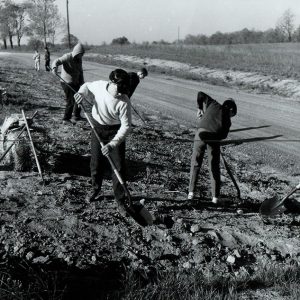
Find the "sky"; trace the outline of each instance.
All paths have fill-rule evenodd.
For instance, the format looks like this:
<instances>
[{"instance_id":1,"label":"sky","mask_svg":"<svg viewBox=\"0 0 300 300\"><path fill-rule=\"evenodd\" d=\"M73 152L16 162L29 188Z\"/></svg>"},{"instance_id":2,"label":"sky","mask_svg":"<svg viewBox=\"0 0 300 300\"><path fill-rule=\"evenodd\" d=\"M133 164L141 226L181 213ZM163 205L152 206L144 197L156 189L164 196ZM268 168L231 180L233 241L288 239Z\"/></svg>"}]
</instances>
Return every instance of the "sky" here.
<instances>
[{"instance_id":1,"label":"sky","mask_svg":"<svg viewBox=\"0 0 300 300\"><path fill-rule=\"evenodd\" d=\"M170 42L176 41L178 37L182 39L189 34L196 35L201 34L210 35L218 31L225 32L231 32L241 30L245 28L259 30L265 30L275 27L278 20L288 8L295 14L295 24L297 28L300 24L300 5L299 0L104 0L69 0L69 8L70 32L77 36L82 43L96 44L109 43L115 38L123 36L127 37L130 42L140 43L146 41L150 42L164 40ZM55 0L62 16L66 18L66 0Z\"/></svg>"}]
</instances>

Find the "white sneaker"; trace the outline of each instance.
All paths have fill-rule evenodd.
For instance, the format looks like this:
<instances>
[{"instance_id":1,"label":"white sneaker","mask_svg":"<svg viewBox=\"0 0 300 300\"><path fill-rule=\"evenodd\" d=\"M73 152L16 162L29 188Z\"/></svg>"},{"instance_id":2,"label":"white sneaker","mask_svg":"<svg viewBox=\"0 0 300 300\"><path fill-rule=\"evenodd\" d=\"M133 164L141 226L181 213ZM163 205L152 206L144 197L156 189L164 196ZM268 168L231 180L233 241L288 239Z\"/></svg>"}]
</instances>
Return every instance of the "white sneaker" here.
<instances>
[{"instance_id":1,"label":"white sneaker","mask_svg":"<svg viewBox=\"0 0 300 300\"><path fill-rule=\"evenodd\" d=\"M189 192L187 198L189 200L193 200L194 198L194 192Z\"/></svg>"},{"instance_id":2,"label":"white sneaker","mask_svg":"<svg viewBox=\"0 0 300 300\"><path fill-rule=\"evenodd\" d=\"M217 197L213 197L212 199L212 203L217 204L218 204L219 200Z\"/></svg>"}]
</instances>

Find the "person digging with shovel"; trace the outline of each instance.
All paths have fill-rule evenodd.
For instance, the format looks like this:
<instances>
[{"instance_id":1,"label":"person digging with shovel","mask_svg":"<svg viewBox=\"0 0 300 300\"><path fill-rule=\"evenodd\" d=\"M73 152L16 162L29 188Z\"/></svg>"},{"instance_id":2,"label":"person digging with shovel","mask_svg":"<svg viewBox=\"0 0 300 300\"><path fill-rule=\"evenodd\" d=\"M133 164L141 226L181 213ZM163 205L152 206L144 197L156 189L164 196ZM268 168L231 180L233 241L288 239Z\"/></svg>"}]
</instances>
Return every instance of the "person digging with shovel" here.
<instances>
[{"instance_id":1,"label":"person digging with shovel","mask_svg":"<svg viewBox=\"0 0 300 300\"><path fill-rule=\"evenodd\" d=\"M74 90L78 91L80 87L84 82L83 72L82 65L82 58L85 52L85 50L82 44L78 43L74 48L72 52L65 54L61 57L54 60L52 64L52 71L56 76L59 65L62 65L61 80L61 85L65 94L66 105L63 120L63 124L72 124L71 117L72 119L72 112L74 115L74 121L81 121L82 119L80 114L81 108L74 102Z\"/></svg>"},{"instance_id":2,"label":"person digging with shovel","mask_svg":"<svg viewBox=\"0 0 300 300\"><path fill-rule=\"evenodd\" d=\"M93 191L87 198L87 202L99 201L101 197L101 189L104 173L105 159L109 156L113 161L117 170L124 179L125 172L125 139L131 128L131 108L130 101L127 95L129 84L129 77L127 72L122 69L116 69L109 74L110 81L105 81L101 80L92 82L88 82L82 85L79 90L74 96L76 103L79 105L86 97L91 96L94 100L94 104L92 108L92 114L91 121L93 126L91 142L91 157L90 166ZM126 214L125 204L126 194L116 174L112 173L113 190L119 210L122 215ZM94 132L94 129L104 144L102 148Z\"/></svg>"},{"instance_id":3,"label":"person digging with shovel","mask_svg":"<svg viewBox=\"0 0 300 300\"><path fill-rule=\"evenodd\" d=\"M220 177L220 145L219 141L226 138L229 132L231 125L231 117L235 116L237 112L237 107L233 99L227 99L222 105L203 92L199 92L197 98L198 111L197 116L200 120L195 135L191 162L189 186L188 200L194 200L194 192L200 170L206 149L208 150L208 160L211 183L212 201L215 205L218 203L220 194L220 186L221 182Z\"/></svg>"},{"instance_id":4,"label":"person digging with shovel","mask_svg":"<svg viewBox=\"0 0 300 300\"><path fill-rule=\"evenodd\" d=\"M128 73L129 77L129 82L128 97L131 98L138 85L140 82L140 80L144 79L147 75L148 77L148 72L146 68L141 68L137 73L135 72L130 72Z\"/></svg>"}]
</instances>

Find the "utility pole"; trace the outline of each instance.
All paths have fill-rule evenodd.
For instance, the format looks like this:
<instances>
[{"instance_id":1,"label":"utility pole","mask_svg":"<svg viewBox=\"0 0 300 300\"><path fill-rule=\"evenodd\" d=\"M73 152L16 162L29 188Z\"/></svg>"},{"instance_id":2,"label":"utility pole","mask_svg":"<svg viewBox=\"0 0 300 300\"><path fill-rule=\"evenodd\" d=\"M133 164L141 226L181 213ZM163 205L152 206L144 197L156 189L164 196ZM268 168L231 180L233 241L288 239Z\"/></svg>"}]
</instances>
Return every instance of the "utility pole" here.
<instances>
[{"instance_id":1,"label":"utility pole","mask_svg":"<svg viewBox=\"0 0 300 300\"><path fill-rule=\"evenodd\" d=\"M67 24L68 36L68 40L69 48L71 49L70 33L69 18L69 13L68 4L68 0L66 0L67 16Z\"/></svg>"},{"instance_id":2,"label":"utility pole","mask_svg":"<svg viewBox=\"0 0 300 300\"><path fill-rule=\"evenodd\" d=\"M180 26L178 26L178 35L177 42L179 45L180 33Z\"/></svg>"}]
</instances>

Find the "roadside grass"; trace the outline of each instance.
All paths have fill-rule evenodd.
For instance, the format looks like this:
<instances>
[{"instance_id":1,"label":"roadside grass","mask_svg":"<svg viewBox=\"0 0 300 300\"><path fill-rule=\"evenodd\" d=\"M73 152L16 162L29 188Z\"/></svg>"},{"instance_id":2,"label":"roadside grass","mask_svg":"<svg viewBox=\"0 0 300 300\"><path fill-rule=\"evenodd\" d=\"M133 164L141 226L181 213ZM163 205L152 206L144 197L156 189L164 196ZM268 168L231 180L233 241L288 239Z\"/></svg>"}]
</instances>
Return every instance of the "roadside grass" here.
<instances>
[{"instance_id":1,"label":"roadside grass","mask_svg":"<svg viewBox=\"0 0 300 300\"><path fill-rule=\"evenodd\" d=\"M124 295L122 299L147 300L159 300L168 299L172 300L185 299L195 300L200 299L213 300L217 299L224 300L228 299L232 300L237 299L241 299L241 295L246 296L255 293L258 289L261 294L265 293L267 297L268 291L274 292L284 299L300 299L300 267L291 265L267 265L250 274L246 272L238 276L231 273L227 277L215 275L208 275L213 273L208 272L204 275L202 271L181 271L165 272L158 275L156 279L146 284L135 276L133 272L129 272L125 281Z\"/></svg>"},{"instance_id":2,"label":"roadside grass","mask_svg":"<svg viewBox=\"0 0 300 300\"><path fill-rule=\"evenodd\" d=\"M204 268L200 270L191 269L183 270L156 271L147 276L142 271L138 272L128 268L123 275L123 279L111 277L111 274L99 273L95 270L94 276L90 271L85 279L85 273L80 273L81 291L80 298L88 288L88 295L94 299L155 300L162 300L167 299L174 300L187 299L194 300L198 299L219 300L252 299L250 295L258 294L266 298L274 293L281 299L300 299L300 269L299 265L276 263L259 266L250 272L228 272L228 275L222 276L213 269ZM78 283L71 281L75 279L63 263L57 271L49 273L48 267L36 265L34 267L25 261L16 261L6 265L1 264L0 273L0 299L14 300L23 299L49 299L53 300L68 299L77 299L70 287L78 287ZM115 281L114 287L109 287L99 290L99 284L104 281ZM90 281L97 276L97 280Z\"/></svg>"},{"instance_id":3,"label":"roadside grass","mask_svg":"<svg viewBox=\"0 0 300 300\"><path fill-rule=\"evenodd\" d=\"M64 290L65 286L62 287L62 283L56 272L49 272L38 266L32 267L27 261L18 259L9 262L1 263L0 270L0 299L11 300L40 299L59 300L63 299Z\"/></svg>"},{"instance_id":4,"label":"roadside grass","mask_svg":"<svg viewBox=\"0 0 300 300\"><path fill-rule=\"evenodd\" d=\"M232 45L187 46L165 45L135 44L119 46L107 45L90 47L90 52L107 55L107 61L111 60L110 55L129 55L144 58L171 60L189 64L193 66L200 66L215 69L235 70L249 72L256 72L260 74L271 75L278 77L291 78L300 78L300 43L275 43L273 44L254 44Z\"/></svg>"}]
</instances>

